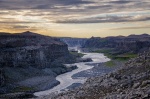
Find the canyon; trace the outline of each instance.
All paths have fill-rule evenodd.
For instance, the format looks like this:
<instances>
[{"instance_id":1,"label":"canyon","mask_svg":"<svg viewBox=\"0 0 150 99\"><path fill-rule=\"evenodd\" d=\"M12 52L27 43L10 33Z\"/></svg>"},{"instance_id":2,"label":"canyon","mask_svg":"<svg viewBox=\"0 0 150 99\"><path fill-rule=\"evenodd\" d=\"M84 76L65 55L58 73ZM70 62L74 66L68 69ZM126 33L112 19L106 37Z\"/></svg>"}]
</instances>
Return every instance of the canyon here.
<instances>
[{"instance_id":1,"label":"canyon","mask_svg":"<svg viewBox=\"0 0 150 99\"><path fill-rule=\"evenodd\" d=\"M88 61L79 60L80 57L76 58L72 53L79 54L73 50L67 50L72 47L75 48L75 47L80 48L80 50L87 53L95 56L94 52L101 49L104 51L108 50L108 53L115 56L119 55L128 54L136 54L137 56L131 59L120 64L114 69L110 68L106 71L110 71L112 72L107 72L102 75L102 69L106 68L105 63L93 64L87 64L93 66L92 76L89 76L86 71L80 72L82 73L77 73L70 78L74 77L78 77L87 76L88 78L84 84L80 86L58 94L43 96L47 99L59 99L63 98L78 99L105 99L105 98L109 99L116 98L114 99L127 98L139 98L148 99L150 94L149 93L149 64L150 50L149 52L150 44L150 35L146 34L138 35L121 36L100 38L101 37L92 37L88 39L84 38L79 38L53 37L45 36L27 31L26 32L14 34L4 33L0 33L0 93L5 95L1 95L0 97L11 97L26 96L33 97L32 93L46 90L54 88L61 83L56 78L62 77L61 73L62 74L69 72L75 69L78 70L76 65L71 66L63 65L66 64L71 64L73 63L78 64L83 63ZM15 93L13 94L5 94L3 93ZM24 93L17 93L15 92L26 92ZM94 75L95 73L99 73L98 75ZM79 67L83 68L82 66ZM40 97L37 98L41 99ZM133 93L136 92L136 94Z\"/></svg>"},{"instance_id":2,"label":"canyon","mask_svg":"<svg viewBox=\"0 0 150 99\"><path fill-rule=\"evenodd\" d=\"M47 81L50 83L53 83L53 85L49 85L49 89L55 85L59 84L59 82L55 80L55 77L60 74L65 72L70 71L74 68L71 67L67 67L62 64L67 63L73 62L72 61L71 56L69 53L68 49L68 45L56 38L42 35L30 32L31 31L26 31L26 32L14 34L5 33L1 33L0 36L0 86L1 88L0 93L4 93L18 91L24 91L20 88L27 89L33 89L33 91L39 90L43 90L47 87L40 87L32 88L30 87L35 87L36 84L30 85L32 84L26 84L20 81L28 80L32 82L32 78L37 77L39 77L37 81L38 82L43 83ZM44 78L48 80L42 81L42 78Z\"/></svg>"},{"instance_id":3,"label":"canyon","mask_svg":"<svg viewBox=\"0 0 150 99\"><path fill-rule=\"evenodd\" d=\"M113 50L113 51L107 53L117 55L128 53L131 53L138 54L138 55L130 59L122 63L124 64L119 64L119 68L112 72L106 74L93 77L89 77L86 82L82 85L74 89L71 89L67 91L57 94L50 94L43 97L37 98L38 99L63 99L61 98L68 99L149 99L150 97L150 89L149 91L150 85L149 76L150 70L149 72L150 62L150 37L147 33L142 35L132 35L125 37L108 37L104 38L94 37L91 38L86 41L84 47L83 45L83 49L87 49L92 51L101 49L105 49L105 48ZM93 67L97 69L97 65ZM100 66L99 68L103 65L98 65ZM81 76L82 78L81 74L79 77Z\"/></svg>"}]
</instances>

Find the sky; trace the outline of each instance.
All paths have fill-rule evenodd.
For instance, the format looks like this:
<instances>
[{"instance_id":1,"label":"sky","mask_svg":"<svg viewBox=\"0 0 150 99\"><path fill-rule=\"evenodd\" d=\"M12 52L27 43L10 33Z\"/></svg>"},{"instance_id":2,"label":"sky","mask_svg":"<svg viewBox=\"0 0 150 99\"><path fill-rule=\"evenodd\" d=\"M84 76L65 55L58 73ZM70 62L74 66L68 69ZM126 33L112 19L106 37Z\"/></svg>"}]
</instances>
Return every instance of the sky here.
<instances>
[{"instance_id":1,"label":"sky","mask_svg":"<svg viewBox=\"0 0 150 99\"><path fill-rule=\"evenodd\" d=\"M141 34L145 33L150 34L150 0L0 0L0 32L18 33L26 31L31 31L37 33L43 34L44 35L64 37L77 37L81 38L85 37L87 38L93 36L98 37L115 36L122 35L126 36L132 34Z\"/></svg>"}]
</instances>

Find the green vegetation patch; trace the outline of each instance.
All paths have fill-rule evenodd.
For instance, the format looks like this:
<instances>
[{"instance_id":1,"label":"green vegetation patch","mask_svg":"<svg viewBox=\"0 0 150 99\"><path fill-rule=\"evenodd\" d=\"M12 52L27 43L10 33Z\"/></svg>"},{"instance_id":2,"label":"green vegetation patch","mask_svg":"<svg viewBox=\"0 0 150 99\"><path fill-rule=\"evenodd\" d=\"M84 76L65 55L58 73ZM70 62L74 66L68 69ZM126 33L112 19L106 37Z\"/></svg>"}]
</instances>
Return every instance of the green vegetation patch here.
<instances>
[{"instance_id":1,"label":"green vegetation patch","mask_svg":"<svg viewBox=\"0 0 150 99\"><path fill-rule=\"evenodd\" d=\"M116 65L114 61L109 61L105 63L105 65L111 67Z\"/></svg>"},{"instance_id":2,"label":"green vegetation patch","mask_svg":"<svg viewBox=\"0 0 150 99\"><path fill-rule=\"evenodd\" d=\"M127 53L119 54L112 49L99 49L92 52L100 53L104 53L104 55L113 60L124 61L128 61L129 59L137 57L139 55L132 53Z\"/></svg>"},{"instance_id":3,"label":"green vegetation patch","mask_svg":"<svg viewBox=\"0 0 150 99\"><path fill-rule=\"evenodd\" d=\"M85 54L80 53L76 52L70 52L70 54L76 57L83 57Z\"/></svg>"},{"instance_id":4,"label":"green vegetation patch","mask_svg":"<svg viewBox=\"0 0 150 99\"><path fill-rule=\"evenodd\" d=\"M126 53L124 54L118 55L113 58L121 61L125 61L130 59L133 58L137 57L137 54L130 53Z\"/></svg>"},{"instance_id":5,"label":"green vegetation patch","mask_svg":"<svg viewBox=\"0 0 150 99\"><path fill-rule=\"evenodd\" d=\"M101 53L108 53L112 51L111 49L99 49L92 52Z\"/></svg>"},{"instance_id":6,"label":"green vegetation patch","mask_svg":"<svg viewBox=\"0 0 150 99\"><path fill-rule=\"evenodd\" d=\"M137 57L137 54L129 53L124 53L126 54L118 55L118 57L122 57L133 58Z\"/></svg>"},{"instance_id":7,"label":"green vegetation patch","mask_svg":"<svg viewBox=\"0 0 150 99\"><path fill-rule=\"evenodd\" d=\"M35 89L32 87L21 86L17 87L14 89L13 88L13 92L24 92L29 91L33 91Z\"/></svg>"}]
</instances>

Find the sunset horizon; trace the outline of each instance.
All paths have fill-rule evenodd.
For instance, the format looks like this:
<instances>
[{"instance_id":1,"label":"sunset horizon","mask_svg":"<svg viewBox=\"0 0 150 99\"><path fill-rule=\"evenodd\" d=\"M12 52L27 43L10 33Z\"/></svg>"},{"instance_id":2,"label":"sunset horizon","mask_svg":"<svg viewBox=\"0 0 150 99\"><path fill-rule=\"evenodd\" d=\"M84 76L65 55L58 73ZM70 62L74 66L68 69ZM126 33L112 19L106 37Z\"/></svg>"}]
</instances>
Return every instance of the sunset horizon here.
<instances>
[{"instance_id":1,"label":"sunset horizon","mask_svg":"<svg viewBox=\"0 0 150 99\"><path fill-rule=\"evenodd\" d=\"M87 38L98 37L102 38L111 37L115 37L122 36L126 37L132 35L144 35L145 34L150 35L150 33L143 33L135 34L133 33L125 35L121 35L117 34L119 35L115 35L101 36L94 36L94 35L87 37L82 37L78 36L80 37L76 36L69 36L61 35L63 36L59 35L58 36L52 35L50 35L42 33L35 32L31 31L23 31L19 32L11 32L13 33L9 32L0 32L0 34L3 33L15 34L13 35L17 34L21 34L27 32L38 34L52 37L54 37L58 38L56 37L61 38L85 38L89 39Z\"/></svg>"},{"instance_id":2,"label":"sunset horizon","mask_svg":"<svg viewBox=\"0 0 150 99\"><path fill-rule=\"evenodd\" d=\"M0 28L0 32L4 32L17 33L27 31L31 31L37 33L43 34L44 35L60 37L71 37L88 38L94 36L99 37L116 36L121 35L126 36L132 34L141 34L146 33L150 34L149 32L150 30L150 1L146 0L141 1L137 0L101 0L103 1L96 0L92 1L88 0L71 0L73 1L67 0L63 1L55 0L46 0L42 1L38 0L34 1L26 0L27 1L19 0L21 1L16 0L13 2L10 0L1 0L0 3L0 23L1 27Z\"/></svg>"}]
</instances>

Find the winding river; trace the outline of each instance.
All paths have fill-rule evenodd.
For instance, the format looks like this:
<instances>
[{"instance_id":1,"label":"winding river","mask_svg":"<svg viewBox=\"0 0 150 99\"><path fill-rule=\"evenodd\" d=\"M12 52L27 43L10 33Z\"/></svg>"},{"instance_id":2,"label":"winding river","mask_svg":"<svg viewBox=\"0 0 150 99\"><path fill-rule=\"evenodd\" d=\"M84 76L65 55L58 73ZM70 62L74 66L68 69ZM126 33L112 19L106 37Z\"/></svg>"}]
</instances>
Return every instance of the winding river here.
<instances>
[{"instance_id":1,"label":"winding river","mask_svg":"<svg viewBox=\"0 0 150 99\"><path fill-rule=\"evenodd\" d=\"M40 96L47 95L54 92L60 93L61 91L65 89L71 85L75 83L81 83L83 84L86 80L88 78L82 77L77 77L73 79L72 77L73 75L85 70L91 69L94 67L92 66L87 65L87 63L91 63L89 64L96 63L100 63L109 61L110 59L105 56L103 55L105 54L97 53L82 53L85 54L82 58L90 58L94 61L90 62L83 62L71 64L65 64L69 66L70 65L75 65L79 68L74 70L73 71L62 74L56 77L56 81L57 79L60 83L60 84L56 86L51 89L44 91L42 91L34 93L35 96Z\"/></svg>"}]
</instances>

